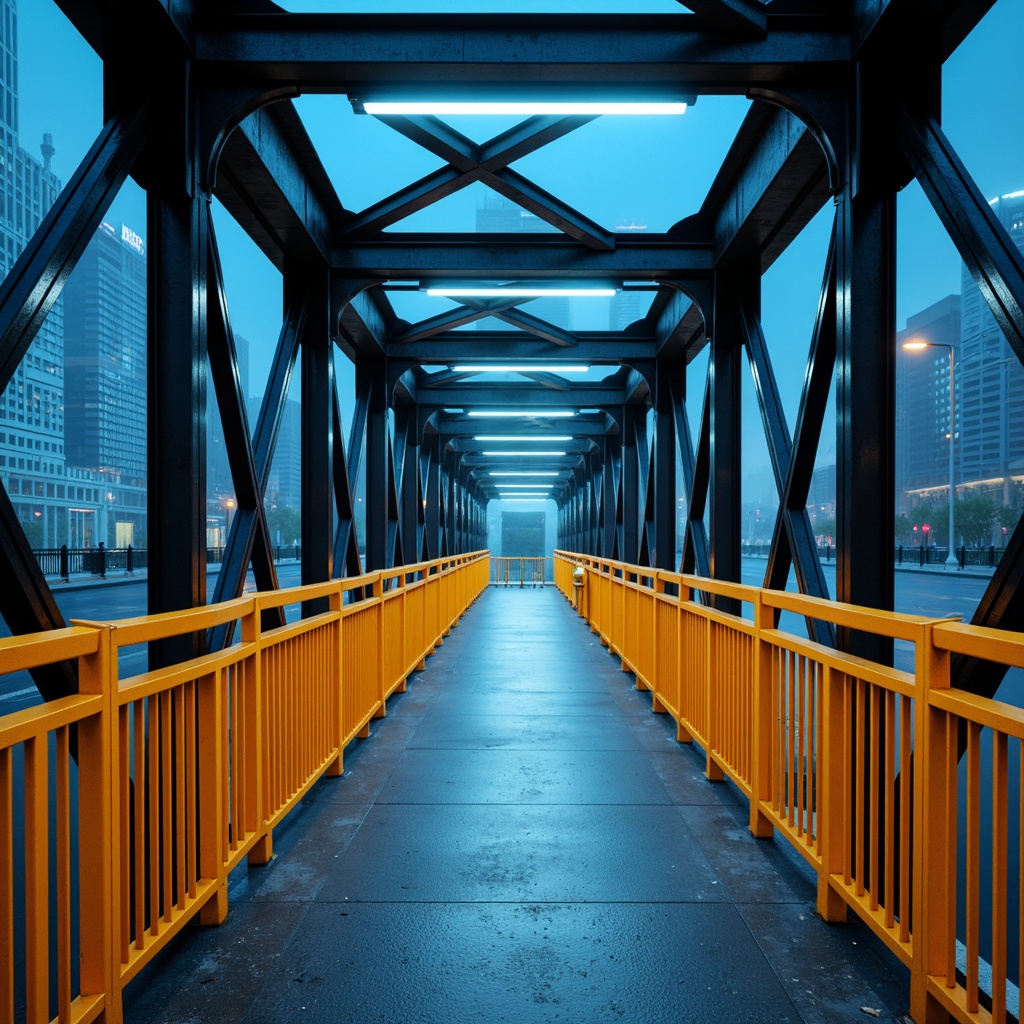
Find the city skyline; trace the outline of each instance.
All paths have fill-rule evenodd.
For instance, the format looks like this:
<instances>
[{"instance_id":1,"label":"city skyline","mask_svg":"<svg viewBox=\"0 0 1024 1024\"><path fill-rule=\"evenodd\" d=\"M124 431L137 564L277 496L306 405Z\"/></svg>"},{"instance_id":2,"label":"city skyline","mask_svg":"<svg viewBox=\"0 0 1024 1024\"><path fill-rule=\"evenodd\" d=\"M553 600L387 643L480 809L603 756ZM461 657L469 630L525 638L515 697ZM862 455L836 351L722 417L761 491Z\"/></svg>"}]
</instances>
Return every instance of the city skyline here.
<instances>
[{"instance_id":1,"label":"city skyline","mask_svg":"<svg viewBox=\"0 0 1024 1024\"><path fill-rule=\"evenodd\" d=\"M27 138L50 133L46 159L68 176L99 129L100 85L97 60L49 0L19 12L27 47L19 62L30 84L18 97ZM994 88L1024 84L1007 32L1024 7L1020 0L1001 0L944 68L944 127L984 191L996 194L1021 185L1024 145L1012 131L994 132L993 111L979 99ZM762 324L774 358L782 401L791 426L795 423L800 381L810 336L832 213L829 207L818 214L764 277ZM259 395L280 324L280 276L214 201L215 217L235 331L251 338L252 394ZM899 194L898 317L902 323L954 291L947 283L960 277L960 260L915 182ZM651 167L651 180L636 190L625 179L610 223L641 223L672 220L691 212L684 203L700 203L706 187L675 159ZM688 165L728 144L747 102L739 97L704 96L687 114L681 130L694 154ZM776 493L749 379L744 379L744 505L771 504ZM348 105L343 97L303 96L295 105L317 144L326 130L338 135L330 116ZM136 225L145 223L144 193L129 181L108 216L111 221ZM699 357L689 369L691 429L695 431L705 360ZM351 407L354 374L346 359L337 360L344 425ZM339 177L328 150L323 159L345 203L358 194L356 183ZM834 460L834 435L826 428L819 451L819 473ZM344 121L345 131L388 131L369 117ZM370 197L384 189L372 168L359 166ZM402 180L416 176L402 159L388 172ZM649 217L639 207L649 202L661 212ZM75 103L62 89L74 81ZM660 144L675 146L680 140L662 135ZM418 10L442 9L444 5L416 4ZM637 160L646 155L637 136ZM66 74L52 73L58 59ZM595 160L593 173L604 173ZM450 217L454 207L439 212ZM585 138L576 152L585 152Z\"/></svg>"}]
</instances>

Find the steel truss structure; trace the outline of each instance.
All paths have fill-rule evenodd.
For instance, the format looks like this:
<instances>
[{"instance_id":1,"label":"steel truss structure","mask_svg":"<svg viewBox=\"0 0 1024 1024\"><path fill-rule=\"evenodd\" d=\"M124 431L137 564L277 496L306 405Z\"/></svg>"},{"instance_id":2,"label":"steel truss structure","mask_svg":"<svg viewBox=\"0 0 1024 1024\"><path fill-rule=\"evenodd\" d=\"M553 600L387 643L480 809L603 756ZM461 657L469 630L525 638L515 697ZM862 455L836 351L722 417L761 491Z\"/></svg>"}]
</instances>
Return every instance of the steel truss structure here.
<instances>
[{"instance_id":1,"label":"steel truss structure","mask_svg":"<svg viewBox=\"0 0 1024 1024\"><path fill-rule=\"evenodd\" d=\"M467 414L512 403L541 422L554 408L579 411L555 468L560 546L628 562L686 570L730 580L740 572L740 389L745 360L753 376L781 504L764 584L783 587L792 564L802 591L824 596L826 589L805 505L832 378L837 396L837 594L840 601L886 609L893 603L895 193L916 176L1018 355L1024 359L1024 262L941 131L941 65L995 2L986 0L688 0L681 15L306 15L286 13L267 0L56 0L104 63L106 127L0 290L0 386L5 386L121 184L129 174L147 191L149 244L149 606L152 613L200 605L205 599L205 427L208 357L238 501L215 597L238 595L250 565L261 589L277 585L262 500L290 386L302 390L302 582L440 557L486 546L486 504L496 493L480 434L499 436L523 429ZM509 165L587 123L588 116L534 116L481 145L436 117L388 115L380 120L442 160L443 167L359 212L337 195L291 101L303 92L346 94L354 103L395 86L450 97L522 92L747 96L753 103L701 208L664 234L617 235L515 171ZM572 332L532 315L519 299L469 299L451 312L411 325L395 315L388 289L406 282L467 280L657 282L651 311L627 332ZM831 201L834 228L796 424L787 424L760 322L760 278L814 215ZM215 195L282 273L285 314L267 394L256 424L248 424L209 202ZM557 234L423 235L384 230L476 181L556 227ZM62 620L5 494L0 495L0 610L14 632L53 628ZM974 620L1013 630L1024 626L1024 532L1018 526ZM476 383L451 365L517 360L543 366L514 386ZM345 446L333 367L343 357L355 362L357 410ZM879 641L810 624L814 638L875 659L891 657ZM226 642L223 632L150 653L159 665ZM990 667L964 662L957 685L991 693L998 681ZM600 383L572 383L558 368L569 358L609 368ZM364 560L356 543L353 493L365 473L368 514ZM66 672L39 681L48 697L67 692L74 679ZM676 537L676 483L686 495L686 534ZM707 379L691 379L686 367L708 345ZM487 316L508 330L456 331ZM698 437L691 437L687 408L702 406Z\"/></svg>"}]
</instances>

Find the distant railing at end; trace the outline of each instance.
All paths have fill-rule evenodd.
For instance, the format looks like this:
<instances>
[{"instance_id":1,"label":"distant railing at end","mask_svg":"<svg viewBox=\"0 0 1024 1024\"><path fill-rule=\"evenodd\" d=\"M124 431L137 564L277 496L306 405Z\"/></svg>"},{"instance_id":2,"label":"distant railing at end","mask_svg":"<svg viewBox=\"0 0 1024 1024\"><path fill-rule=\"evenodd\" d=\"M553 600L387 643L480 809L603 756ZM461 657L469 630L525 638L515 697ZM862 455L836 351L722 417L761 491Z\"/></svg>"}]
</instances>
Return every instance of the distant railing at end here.
<instances>
[{"instance_id":1,"label":"distant railing at end","mask_svg":"<svg viewBox=\"0 0 1024 1024\"><path fill-rule=\"evenodd\" d=\"M547 557L491 557L491 577L490 581L492 585L509 587L514 586L522 588L543 586L548 583L554 583L554 571L553 558Z\"/></svg>"}]
</instances>

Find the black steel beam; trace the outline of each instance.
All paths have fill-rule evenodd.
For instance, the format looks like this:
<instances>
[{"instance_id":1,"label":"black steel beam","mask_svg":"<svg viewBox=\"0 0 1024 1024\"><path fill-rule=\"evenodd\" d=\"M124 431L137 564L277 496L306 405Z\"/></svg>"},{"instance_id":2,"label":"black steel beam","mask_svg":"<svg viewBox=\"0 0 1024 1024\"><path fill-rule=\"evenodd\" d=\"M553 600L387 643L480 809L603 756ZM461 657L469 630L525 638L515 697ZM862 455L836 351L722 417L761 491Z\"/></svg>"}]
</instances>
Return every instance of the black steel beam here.
<instances>
[{"instance_id":1,"label":"black steel beam","mask_svg":"<svg viewBox=\"0 0 1024 1024\"><path fill-rule=\"evenodd\" d=\"M759 307L759 276L753 266L745 274L721 275L716 282L715 313L715 334L712 340L709 360L710 374L710 500L710 576L719 580L739 582L741 578L742 515L741 511L742 449L741 411L742 405L742 329L739 322L737 301L745 299ZM739 612L738 604L732 599L717 598L714 604L722 610Z\"/></svg>"},{"instance_id":2,"label":"black steel beam","mask_svg":"<svg viewBox=\"0 0 1024 1024\"><path fill-rule=\"evenodd\" d=\"M937 59L944 63L948 58L994 5L996 0L890 0L885 4L880 4L875 0L856 0L853 6L855 23L858 33L854 40L859 52L870 47L880 48L885 47L898 52L906 49L908 38L919 39L924 25L938 42Z\"/></svg>"},{"instance_id":3,"label":"black steel beam","mask_svg":"<svg viewBox=\"0 0 1024 1024\"><path fill-rule=\"evenodd\" d=\"M715 263L710 235L696 238L651 234L615 237L612 251L598 251L585 247L573 239L549 233L498 235L446 234L440 239L435 235L394 232L383 238L335 245L330 258L333 271L342 276L379 280L478 279L485 270L488 280L589 279L633 281L707 279Z\"/></svg>"},{"instance_id":4,"label":"black steel beam","mask_svg":"<svg viewBox=\"0 0 1024 1024\"><path fill-rule=\"evenodd\" d=\"M506 300L494 300L493 302L459 306L394 332L389 339L390 343L403 345L444 334L457 328L515 307L528 300L523 298Z\"/></svg>"},{"instance_id":5,"label":"black steel beam","mask_svg":"<svg viewBox=\"0 0 1024 1024\"><path fill-rule=\"evenodd\" d=\"M85 157L0 285L0 392L6 388L39 329L58 298L67 279L121 187L143 147L152 128L153 114L148 102L125 115L108 121Z\"/></svg>"},{"instance_id":6,"label":"black steel beam","mask_svg":"<svg viewBox=\"0 0 1024 1024\"><path fill-rule=\"evenodd\" d=\"M301 88L333 89L366 99L408 86L430 84L443 96L458 88L474 97L526 83L540 90L554 84L587 83L582 95L591 96L605 87L645 94L653 86L669 86L677 96L682 81L688 90L739 92L768 78L782 79L828 69L849 59L851 53L845 9L813 17L767 15L767 34L756 41L710 29L695 15L474 15L472 22L454 15L406 15L399 19L385 15L210 15L202 19L197 35L196 54L223 74L229 71L256 86L272 87L286 81Z\"/></svg>"},{"instance_id":7,"label":"black steel beam","mask_svg":"<svg viewBox=\"0 0 1024 1024\"><path fill-rule=\"evenodd\" d=\"M302 543L301 580L304 585L330 580L333 576L334 492L331 478L332 468L334 382L333 367L333 348L330 338L329 311L329 276L326 266L285 267L285 294L305 297L308 307L300 343L302 398L301 407L302 431L301 443ZM305 614L325 610L325 601L305 603Z\"/></svg>"},{"instance_id":8,"label":"black steel beam","mask_svg":"<svg viewBox=\"0 0 1024 1024\"><path fill-rule=\"evenodd\" d=\"M676 473L677 465L677 444L674 418L673 383L677 382L681 391L685 391L686 369L684 360L659 360L657 364L654 407L655 411L655 463L652 498L654 503L654 538L652 564L656 567L671 571L679 570L676 559L678 510Z\"/></svg>"},{"instance_id":9,"label":"black steel beam","mask_svg":"<svg viewBox=\"0 0 1024 1024\"><path fill-rule=\"evenodd\" d=\"M292 103L286 100L255 110L227 137L217 170L215 195L270 260L283 273L287 257L314 263L330 256L333 232L347 215Z\"/></svg>"},{"instance_id":10,"label":"black steel beam","mask_svg":"<svg viewBox=\"0 0 1024 1024\"><path fill-rule=\"evenodd\" d=\"M836 283L837 545L836 600L871 608L892 610L894 598L893 552L894 548L895 302L895 196L863 190L855 199L848 187L839 199L836 235L837 278ZM840 631L836 639L841 650L885 664L892 660L892 640L865 634Z\"/></svg>"},{"instance_id":11,"label":"black steel beam","mask_svg":"<svg viewBox=\"0 0 1024 1024\"><path fill-rule=\"evenodd\" d=\"M211 374L229 462L237 507L229 528L220 570L215 583L212 601L217 603L241 596L250 562L258 590L277 590L278 582L263 501L269 465L258 464L253 451L246 410L246 398L239 375L237 353L229 316L222 271L211 216L208 224L207 343ZM230 643L235 628L232 623L214 629L207 635L208 650L218 650ZM276 614L268 616L268 626L284 624L283 613L275 609Z\"/></svg>"},{"instance_id":12,"label":"black steel beam","mask_svg":"<svg viewBox=\"0 0 1024 1024\"><path fill-rule=\"evenodd\" d=\"M206 482L206 312L203 301L207 275L207 214L205 201L165 184L148 190L148 507L148 598L150 615L198 607L206 602L207 491ZM206 640L195 634L150 644L150 668L158 668L200 655Z\"/></svg>"},{"instance_id":13,"label":"black steel beam","mask_svg":"<svg viewBox=\"0 0 1024 1024\"><path fill-rule=\"evenodd\" d=\"M711 27L748 36L763 37L767 30L767 7L758 0L679 0Z\"/></svg>"},{"instance_id":14,"label":"black steel beam","mask_svg":"<svg viewBox=\"0 0 1024 1024\"><path fill-rule=\"evenodd\" d=\"M66 624L18 519L16 512L4 487L0 485L0 574L4 582L0 589L0 613L13 636L63 628ZM49 701L77 693L77 666L71 662L63 662L33 670L32 677L43 699Z\"/></svg>"},{"instance_id":15,"label":"black steel beam","mask_svg":"<svg viewBox=\"0 0 1024 1024\"><path fill-rule=\"evenodd\" d=\"M335 536L333 566L336 575L356 576L361 574L362 568L355 527L355 505L348 462L345 449L343 426L341 422L340 400L335 386L332 398L332 417L334 441L332 448L332 481L338 521Z\"/></svg>"},{"instance_id":16,"label":"black steel beam","mask_svg":"<svg viewBox=\"0 0 1024 1024\"><path fill-rule=\"evenodd\" d=\"M704 518L710 485L711 385L711 368L710 359L703 393L701 425L696 446L692 442L684 389L677 390L673 384L673 398L674 416L680 453L687 510L687 522L682 547L680 571L705 576L711 576L710 548Z\"/></svg>"},{"instance_id":17,"label":"black steel beam","mask_svg":"<svg viewBox=\"0 0 1024 1024\"><path fill-rule=\"evenodd\" d=\"M366 434L365 501L366 510L365 563L367 571L382 570L388 567L388 527L391 511L389 507L389 466L390 442L387 419L388 415L387 368L382 360L357 360L356 365L357 393L367 395L365 419Z\"/></svg>"},{"instance_id":18,"label":"black steel beam","mask_svg":"<svg viewBox=\"0 0 1024 1024\"><path fill-rule=\"evenodd\" d=\"M795 571L800 592L825 599L829 596L806 503L795 504L786 489L793 484L796 455L761 325L746 308L740 310L746 348L779 497L778 521L783 529L775 529L764 582L766 588L782 590L786 588L790 563ZM834 350L830 361L820 345L814 345L806 376L800 411L807 410L809 400L823 413L827 398L827 381L834 369ZM835 647L835 634L831 623L807 618L808 634L813 641ZM799 477L805 496L813 470L813 451L803 449ZM820 387L824 383L824 396L808 397L807 390L812 383ZM806 422L802 437L805 443L809 440L813 425ZM828 312L828 301L823 294L818 310ZM828 289L833 277L827 271L823 288ZM814 365L818 356L825 365ZM815 341L821 338L821 332L816 331ZM816 427L820 433L820 419Z\"/></svg>"},{"instance_id":19,"label":"black steel beam","mask_svg":"<svg viewBox=\"0 0 1024 1024\"><path fill-rule=\"evenodd\" d=\"M934 118L913 115L901 106L897 118L903 151L924 191L962 257L1005 337L1019 359L1024 364L1024 258L1006 229L997 218Z\"/></svg>"},{"instance_id":20,"label":"black steel beam","mask_svg":"<svg viewBox=\"0 0 1024 1024\"><path fill-rule=\"evenodd\" d=\"M507 384L503 385L469 384L456 387L432 389L429 393L429 404L444 407L491 407L499 409L515 406L526 412L536 410L538 415L542 415L542 410L553 408L581 408L618 406L626 404L629 400L626 388L595 385L577 384L570 393L562 393L539 389L524 385Z\"/></svg>"}]
</instances>

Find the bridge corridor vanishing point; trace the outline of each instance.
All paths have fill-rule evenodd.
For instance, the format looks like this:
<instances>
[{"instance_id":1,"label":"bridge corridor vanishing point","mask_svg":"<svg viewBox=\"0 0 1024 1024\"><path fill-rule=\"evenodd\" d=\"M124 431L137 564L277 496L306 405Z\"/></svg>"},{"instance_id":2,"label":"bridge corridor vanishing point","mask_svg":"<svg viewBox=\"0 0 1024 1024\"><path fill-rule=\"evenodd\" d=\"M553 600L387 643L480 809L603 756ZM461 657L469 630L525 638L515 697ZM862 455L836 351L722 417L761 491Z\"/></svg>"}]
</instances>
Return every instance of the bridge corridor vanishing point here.
<instances>
[{"instance_id":1,"label":"bridge corridor vanishing point","mask_svg":"<svg viewBox=\"0 0 1024 1024\"><path fill-rule=\"evenodd\" d=\"M828 926L815 915L815 878L786 843L755 840L747 829L748 805L731 784L706 781L700 752L676 744L674 721L650 712L650 702L554 588L520 591L489 588L374 727L373 735L348 750L343 778L323 778L275 839L276 858L266 867L241 868L232 879L229 917L220 928L191 930L124 992L127 1024L179 1022L385 1021L389 1022L548 1021L831 1021L861 1019L867 1006L889 1021L906 1011L907 973L862 924Z\"/></svg>"}]
</instances>

